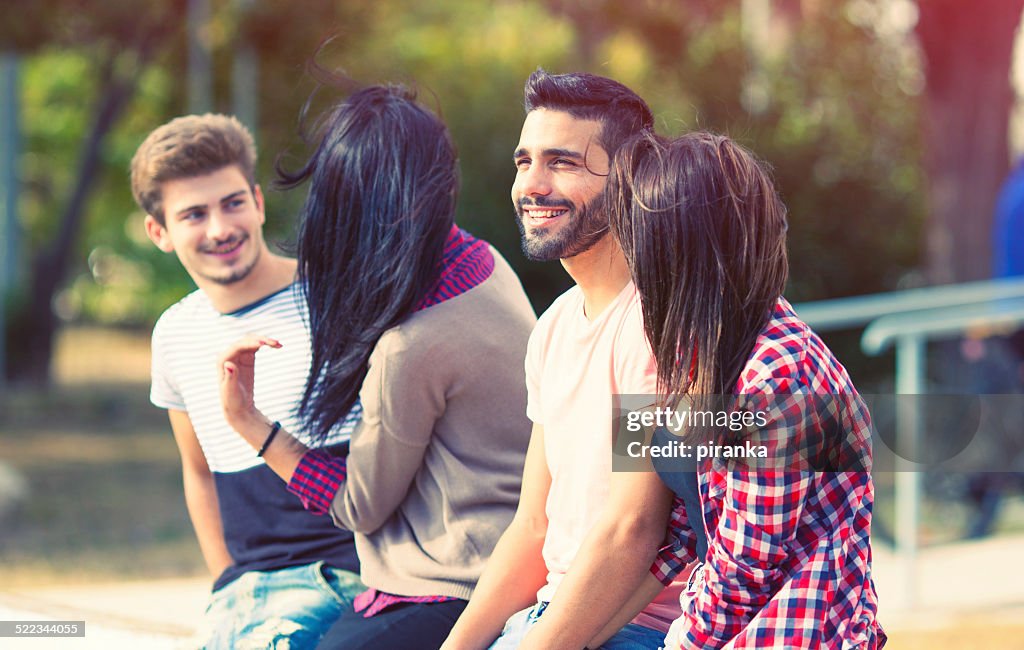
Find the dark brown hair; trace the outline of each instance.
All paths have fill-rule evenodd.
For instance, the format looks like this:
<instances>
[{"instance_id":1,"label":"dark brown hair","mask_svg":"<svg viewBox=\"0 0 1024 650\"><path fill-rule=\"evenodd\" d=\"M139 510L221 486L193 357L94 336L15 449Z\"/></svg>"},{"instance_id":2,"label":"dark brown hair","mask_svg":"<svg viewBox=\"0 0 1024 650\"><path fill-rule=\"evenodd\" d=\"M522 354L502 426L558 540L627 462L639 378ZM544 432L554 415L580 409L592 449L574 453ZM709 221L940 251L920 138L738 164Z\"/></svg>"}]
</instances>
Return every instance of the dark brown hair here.
<instances>
[{"instance_id":1,"label":"dark brown hair","mask_svg":"<svg viewBox=\"0 0 1024 650\"><path fill-rule=\"evenodd\" d=\"M653 129L653 115L647 103L628 87L612 79L582 72L551 74L539 67L527 80L524 89L524 107L527 113L540 108L567 112L576 119L601 121L602 128L598 141L610 157L628 136Z\"/></svg>"},{"instance_id":2,"label":"dark brown hair","mask_svg":"<svg viewBox=\"0 0 1024 650\"><path fill-rule=\"evenodd\" d=\"M255 185L256 148L251 133L235 117L217 114L180 116L154 130L140 145L131 162L131 185L134 198L142 209L157 220L161 225L165 225L162 201L161 182L204 175L232 165L237 166L252 189Z\"/></svg>"},{"instance_id":3,"label":"dark brown hair","mask_svg":"<svg viewBox=\"0 0 1024 650\"><path fill-rule=\"evenodd\" d=\"M607 189L611 231L621 244L641 299L646 333L658 363L658 394L671 405L684 395L704 404L713 396L732 396L740 373L786 284L788 269L786 249L787 214L765 165L746 149L724 136L697 132L670 141L644 133L629 140L617 151Z\"/></svg>"}]
</instances>

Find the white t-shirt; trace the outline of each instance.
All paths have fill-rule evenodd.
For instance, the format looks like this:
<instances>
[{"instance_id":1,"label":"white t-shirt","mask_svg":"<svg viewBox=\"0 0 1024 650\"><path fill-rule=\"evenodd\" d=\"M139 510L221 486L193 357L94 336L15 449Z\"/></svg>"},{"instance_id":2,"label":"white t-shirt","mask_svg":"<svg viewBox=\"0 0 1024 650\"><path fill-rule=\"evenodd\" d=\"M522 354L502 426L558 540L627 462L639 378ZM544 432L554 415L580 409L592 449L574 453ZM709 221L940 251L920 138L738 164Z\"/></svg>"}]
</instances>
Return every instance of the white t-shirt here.
<instances>
[{"instance_id":1,"label":"white t-shirt","mask_svg":"<svg viewBox=\"0 0 1024 650\"><path fill-rule=\"evenodd\" d=\"M585 317L583 292L576 286L567 291L542 315L530 338L526 361L528 399L527 414L532 421L544 427L545 452L552 481L545 508L549 523L542 553L548 570L547 583L538 593L538 601L551 601L585 538L602 513L608 499L612 466L612 426L617 394L656 394L656 362L644 335L639 295L631 281L592 322ZM677 584L667 589L633 622L666 632L671 621L680 615Z\"/></svg>"}]
</instances>

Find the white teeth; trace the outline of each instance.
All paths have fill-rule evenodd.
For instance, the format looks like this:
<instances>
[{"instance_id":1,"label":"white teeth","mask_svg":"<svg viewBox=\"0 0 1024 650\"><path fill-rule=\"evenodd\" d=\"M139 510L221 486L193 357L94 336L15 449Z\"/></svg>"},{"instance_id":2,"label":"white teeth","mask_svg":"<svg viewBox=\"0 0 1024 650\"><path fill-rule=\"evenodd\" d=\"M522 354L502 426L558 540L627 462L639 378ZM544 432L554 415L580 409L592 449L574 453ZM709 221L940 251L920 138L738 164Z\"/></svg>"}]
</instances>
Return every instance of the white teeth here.
<instances>
[{"instance_id":1,"label":"white teeth","mask_svg":"<svg viewBox=\"0 0 1024 650\"><path fill-rule=\"evenodd\" d=\"M550 218L557 215L562 214L565 210L560 209L558 210L530 210L529 213L531 217L538 218Z\"/></svg>"}]
</instances>

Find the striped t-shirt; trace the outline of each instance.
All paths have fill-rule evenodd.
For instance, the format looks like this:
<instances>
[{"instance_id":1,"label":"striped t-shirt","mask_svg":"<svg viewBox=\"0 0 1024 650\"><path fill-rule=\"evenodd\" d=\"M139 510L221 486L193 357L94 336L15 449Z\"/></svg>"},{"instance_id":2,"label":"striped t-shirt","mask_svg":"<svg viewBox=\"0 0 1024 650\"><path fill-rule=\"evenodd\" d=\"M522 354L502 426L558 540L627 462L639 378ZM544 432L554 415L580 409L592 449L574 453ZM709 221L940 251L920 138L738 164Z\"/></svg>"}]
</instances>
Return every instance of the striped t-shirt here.
<instances>
[{"instance_id":1,"label":"striped t-shirt","mask_svg":"<svg viewBox=\"0 0 1024 650\"><path fill-rule=\"evenodd\" d=\"M249 334L268 335L283 343L280 349L261 349L256 356L254 399L256 407L271 420L277 420L305 444L341 454L347 450L348 439L362 412L358 404L322 446L305 436L296 412L309 371L311 355L305 303L299 284L294 284L236 311L224 315L216 310L202 291L193 292L168 309L160 318L153 332L151 401L159 407L187 412L215 480L226 544L235 562L214 584L215 591L248 570L275 570L323 560L333 566L358 572L358 565L351 533L335 527L329 519L308 513L297 498L286 491L286 484L258 458L250 445L226 423L220 403L218 358L232 343Z\"/></svg>"}]
</instances>

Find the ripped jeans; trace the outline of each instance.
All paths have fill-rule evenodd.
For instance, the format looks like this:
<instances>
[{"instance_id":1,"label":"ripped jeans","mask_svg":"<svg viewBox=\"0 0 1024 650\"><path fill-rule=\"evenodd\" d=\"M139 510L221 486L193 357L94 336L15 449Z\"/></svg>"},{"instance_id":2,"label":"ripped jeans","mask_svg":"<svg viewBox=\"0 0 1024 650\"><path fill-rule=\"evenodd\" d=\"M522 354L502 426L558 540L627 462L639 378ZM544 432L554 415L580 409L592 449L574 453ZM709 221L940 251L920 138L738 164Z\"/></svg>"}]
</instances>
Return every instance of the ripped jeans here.
<instances>
[{"instance_id":1,"label":"ripped jeans","mask_svg":"<svg viewBox=\"0 0 1024 650\"><path fill-rule=\"evenodd\" d=\"M344 610L351 609L353 598L365 589L357 574L327 566L322 561L317 563L269 572L247 572L213 594L197 640L203 648L211 650L230 649L237 650L292 649L313 648Z\"/></svg>"}]
</instances>

